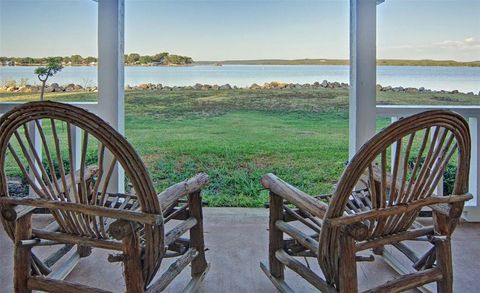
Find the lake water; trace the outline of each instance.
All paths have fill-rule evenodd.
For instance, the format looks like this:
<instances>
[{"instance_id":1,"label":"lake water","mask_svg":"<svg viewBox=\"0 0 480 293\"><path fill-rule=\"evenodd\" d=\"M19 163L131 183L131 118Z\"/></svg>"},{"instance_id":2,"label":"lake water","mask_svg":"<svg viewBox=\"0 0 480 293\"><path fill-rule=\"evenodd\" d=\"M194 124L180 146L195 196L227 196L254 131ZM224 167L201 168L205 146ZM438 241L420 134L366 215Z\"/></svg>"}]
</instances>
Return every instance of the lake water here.
<instances>
[{"instance_id":1,"label":"lake water","mask_svg":"<svg viewBox=\"0 0 480 293\"><path fill-rule=\"evenodd\" d=\"M221 85L227 83L241 87L249 86L254 83L261 84L266 82L277 81L292 83L312 83L316 81L322 82L323 80L343 82L349 82L349 66L325 65L240 65L206 66L201 65L186 67L125 67L125 85L135 85L143 83L159 83L170 86L181 86L192 85L196 83ZM399 66L377 66L377 82L384 86L423 87L435 90L458 90L462 92L468 92L472 91L476 93L480 92L480 67L427 67ZM66 67L48 82L56 82L62 85L70 83L91 86L96 85L97 79L97 72L96 67ZM33 73L34 67L19 67L0 67L0 81L27 79L31 85L39 82Z\"/></svg>"}]
</instances>

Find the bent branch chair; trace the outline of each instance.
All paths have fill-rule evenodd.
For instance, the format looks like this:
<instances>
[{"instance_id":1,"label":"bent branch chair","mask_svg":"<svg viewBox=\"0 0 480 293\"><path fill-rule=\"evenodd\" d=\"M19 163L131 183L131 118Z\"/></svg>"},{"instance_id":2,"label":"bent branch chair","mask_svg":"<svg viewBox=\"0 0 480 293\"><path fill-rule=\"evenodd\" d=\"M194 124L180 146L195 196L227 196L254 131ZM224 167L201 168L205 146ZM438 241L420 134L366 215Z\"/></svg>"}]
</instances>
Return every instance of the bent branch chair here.
<instances>
[{"instance_id":1,"label":"bent branch chair","mask_svg":"<svg viewBox=\"0 0 480 293\"><path fill-rule=\"evenodd\" d=\"M53 102L31 102L19 106L2 116L0 120L0 203L3 227L14 243L14 291L20 293L36 290L51 292L107 292L103 290L62 280L72 271L80 258L89 256L93 247L120 252L108 255L108 262L123 262L126 292L161 292L190 263L192 278L185 291L195 291L208 270L204 252L201 199L201 188L208 183L208 175L201 174L170 187L157 195L143 162L127 140L100 118L82 109L70 105ZM110 192L113 171L120 166L124 169L127 181L133 187L124 194ZM8 182L12 172L30 186L30 192L23 197L9 193ZM52 216L54 221L47 225L32 225L32 214L42 209ZM44 246L54 248L59 246L53 253L42 258L33 250ZM163 259L168 257L176 258L160 277L158 272ZM171 221L173 228L167 232L164 225ZM190 237L181 237L188 231ZM80 155L76 156L75 147ZM37 132L36 140L33 132Z\"/></svg>"},{"instance_id":2,"label":"bent branch chair","mask_svg":"<svg viewBox=\"0 0 480 293\"><path fill-rule=\"evenodd\" d=\"M470 139L468 125L462 117L452 112L439 110L417 114L394 123L377 134L364 145L348 164L332 195L312 197L271 174L265 175L260 182L270 191L269 254L269 265L261 264L261 268L280 291L285 292L292 291L284 279L284 270L287 266L322 292L358 292L357 269L357 261L374 261L374 255L364 256L356 254L370 249L381 256L386 245L404 254L412 264L411 271L365 292L400 292L436 281L438 292L452 292L452 273L451 236L461 216L465 201L473 197L467 193L470 156ZM456 170L453 176L453 188L448 195L436 193L447 168ZM323 278L294 257L316 257L323 274ZM431 247L420 255L407 244L408 240L423 240ZM420 212L426 209L432 210L432 224L420 225L417 219ZM284 238L285 233L291 238Z\"/></svg>"}]
</instances>

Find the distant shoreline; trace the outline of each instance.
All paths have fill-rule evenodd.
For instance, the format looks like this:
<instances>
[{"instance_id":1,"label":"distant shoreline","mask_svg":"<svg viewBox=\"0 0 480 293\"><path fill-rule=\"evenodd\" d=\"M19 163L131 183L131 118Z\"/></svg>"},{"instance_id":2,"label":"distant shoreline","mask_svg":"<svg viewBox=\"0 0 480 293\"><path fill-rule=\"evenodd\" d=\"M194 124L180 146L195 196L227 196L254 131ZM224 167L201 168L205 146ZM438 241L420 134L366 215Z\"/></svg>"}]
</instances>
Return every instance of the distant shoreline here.
<instances>
[{"instance_id":1,"label":"distant shoreline","mask_svg":"<svg viewBox=\"0 0 480 293\"><path fill-rule=\"evenodd\" d=\"M296 59L292 60L280 59L259 59L257 60L235 60L213 61L196 61L194 65L267 65L349 65L349 59ZM480 67L480 61L463 62L450 60L414 60L392 59L377 59L377 65L384 66L434 66L457 67Z\"/></svg>"},{"instance_id":2,"label":"distant shoreline","mask_svg":"<svg viewBox=\"0 0 480 293\"><path fill-rule=\"evenodd\" d=\"M125 66L138 67L184 67L208 65L209 66L238 65L349 65L349 59L295 59L291 60L283 59L259 59L257 60L235 60L213 61L198 61L188 64L125 64ZM480 61L470 61L466 62L450 60L427 60L377 59L377 66L427 66L450 67L480 67ZM0 63L0 67L8 67L29 66L33 67L38 66L43 66L44 64L5 65ZM76 64L74 65L63 65L66 67L94 67L98 64Z\"/></svg>"},{"instance_id":3,"label":"distant shoreline","mask_svg":"<svg viewBox=\"0 0 480 293\"><path fill-rule=\"evenodd\" d=\"M125 64L125 67L190 67L196 65L194 64L175 64L161 65L141 64L136 65L130 64ZM45 64L32 64L12 65L4 65L0 64L0 67L34 67L45 66ZM65 67L95 67L98 65L96 64L94 65L62 65Z\"/></svg>"}]
</instances>

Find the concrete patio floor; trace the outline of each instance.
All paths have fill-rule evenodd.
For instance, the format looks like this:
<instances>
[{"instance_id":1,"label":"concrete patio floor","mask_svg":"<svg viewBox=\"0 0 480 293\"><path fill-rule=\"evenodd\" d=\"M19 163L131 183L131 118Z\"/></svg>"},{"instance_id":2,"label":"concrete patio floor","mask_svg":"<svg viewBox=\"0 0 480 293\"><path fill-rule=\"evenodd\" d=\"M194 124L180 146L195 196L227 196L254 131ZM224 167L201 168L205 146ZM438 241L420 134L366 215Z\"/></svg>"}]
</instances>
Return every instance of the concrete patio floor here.
<instances>
[{"instance_id":1,"label":"concrete patio floor","mask_svg":"<svg viewBox=\"0 0 480 293\"><path fill-rule=\"evenodd\" d=\"M211 267L199 292L276 292L275 288L265 276L259 267L259 262L267 260L268 240L268 212L264 209L222 208L205 208L204 212L205 224L205 236L207 251L207 259L210 263ZM454 261L454 280L455 292L479 292L480 254L480 223L464 223L459 226L454 235L453 247ZM66 279L119 292L124 292L121 264L109 264L106 259L109 251L97 249L90 257L83 259ZM358 268L359 285L362 290L381 283L397 275L380 257L373 263L359 263ZM0 262L1 266L0 283L0 292L12 292L12 259L13 247L2 228L0 228ZM298 276L287 270L286 278L292 288L299 292L311 292L315 290L304 282ZM187 284L190 270L186 269L168 288L167 292L179 292ZM314 259L308 259L309 265L318 269L318 265ZM163 269L169 265L170 260L165 260L162 265Z\"/></svg>"}]
</instances>

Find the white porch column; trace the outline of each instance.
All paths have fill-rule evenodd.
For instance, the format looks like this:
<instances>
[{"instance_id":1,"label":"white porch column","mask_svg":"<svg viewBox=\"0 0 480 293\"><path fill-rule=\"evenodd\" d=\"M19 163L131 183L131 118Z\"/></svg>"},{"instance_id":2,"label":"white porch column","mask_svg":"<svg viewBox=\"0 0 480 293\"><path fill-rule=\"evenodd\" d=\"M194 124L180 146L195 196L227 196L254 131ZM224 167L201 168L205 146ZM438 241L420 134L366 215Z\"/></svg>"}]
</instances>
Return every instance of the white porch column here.
<instances>
[{"instance_id":1,"label":"white porch column","mask_svg":"<svg viewBox=\"0 0 480 293\"><path fill-rule=\"evenodd\" d=\"M43 153L42 155L43 148L39 131L34 122L33 121L28 124L28 128L29 136L38 155L41 161L43 158ZM29 174L30 178L35 178L33 181L36 186L39 187L39 183L35 176L34 175L33 176L34 172L33 170L29 170ZM34 165L34 167L37 171L40 175L41 174L39 166L37 162L35 160ZM36 194L31 186L29 186L29 195L33 195ZM34 159L34 153L33 151L29 151L30 156Z\"/></svg>"},{"instance_id":2,"label":"white porch column","mask_svg":"<svg viewBox=\"0 0 480 293\"><path fill-rule=\"evenodd\" d=\"M478 193L480 189L480 172L479 174L480 162L479 148L480 138L480 116L469 117L469 124L472 143L471 152L471 156L469 184L469 192L475 197L466 203L464 210L464 216L466 220L474 222L480 222L480 210L479 195Z\"/></svg>"},{"instance_id":3,"label":"white porch column","mask_svg":"<svg viewBox=\"0 0 480 293\"><path fill-rule=\"evenodd\" d=\"M123 134L124 132L124 0L98 0L98 108L98 114L118 131ZM118 168L113 175L109 188L111 192L124 192L124 171Z\"/></svg>"},{"instance_id":4,"label":"white porch column","mask_svg":"<svg viewBox=\"0 0 480 293\"><path fill-rule=\"evenodd\" d=\"M375 134L376 124L376 8L377 0L350 0L350 88L349 111L349 158L352 158L364 143Z\"/></svg>"},{"instance_id":5,"label":"white porch column","mask_svg":"<svg viewBox=\"0 0 480 293\"><path fill-rule=\"evenodd\" d=\"M81 161L81 147L82 143L81 132L80 128L77 127L73 125L70 125L70 129L72 136L72 145L71 145L73 156L73 164L75 167L75 171L79 170L80 169Z\"/></svg>"}]
</instances>

